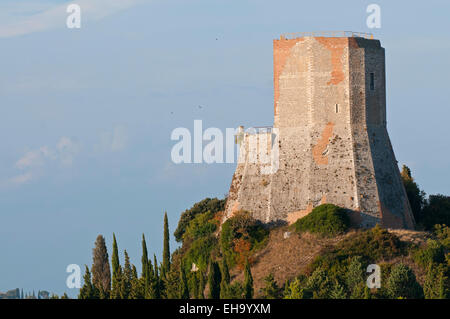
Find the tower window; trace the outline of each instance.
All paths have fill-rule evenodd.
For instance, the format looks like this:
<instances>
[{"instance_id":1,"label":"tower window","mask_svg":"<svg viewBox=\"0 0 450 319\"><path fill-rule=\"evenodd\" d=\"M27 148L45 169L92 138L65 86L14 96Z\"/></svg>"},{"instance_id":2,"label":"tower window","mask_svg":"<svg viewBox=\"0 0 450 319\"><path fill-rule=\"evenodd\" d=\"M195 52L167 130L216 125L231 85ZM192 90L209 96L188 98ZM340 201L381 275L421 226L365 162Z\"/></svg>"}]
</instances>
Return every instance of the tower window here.
<instances>
[{"instance_id":1,"label":"tower window","mask_svg":"<svg viewBox=\"0 0 450 319\"><path fill-rule=\"evenodd\" d=\"M339 111L339 105L337 104L335 104L335 112L338 113Z\"/></svg>"},{"instance_id":2,"label":"tower window","mask_svg":"<svg viewBox=\"0 0 450 319\"><path fill-rule=\"evenodd\" d=\"M374 73L370 73L370 89L372 92L375 88L374 81Z\"/></svg>"}]
</instances>

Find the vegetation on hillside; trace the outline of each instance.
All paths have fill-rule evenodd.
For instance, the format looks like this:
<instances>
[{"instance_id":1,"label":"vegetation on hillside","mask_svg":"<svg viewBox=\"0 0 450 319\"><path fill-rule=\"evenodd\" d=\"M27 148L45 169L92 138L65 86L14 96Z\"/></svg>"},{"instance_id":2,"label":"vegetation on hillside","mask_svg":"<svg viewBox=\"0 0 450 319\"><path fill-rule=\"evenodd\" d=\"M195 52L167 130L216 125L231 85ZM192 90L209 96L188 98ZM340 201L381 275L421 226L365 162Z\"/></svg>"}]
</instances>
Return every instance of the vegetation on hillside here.
<instances>
[{"instance_id":1,"label":"vegetation on hillside","mask_svg":"<svg viewBox=\"0 0 450 319\"><path fill-rule=\"evenodd\" d=\"M431 195L426 199L426 193L421 189L412 176L411 171L406 165L403 165L401 175L409 201L417 226L416 228L432 231L435 224L441 224L450 225L450 197L441 194Z\"/></svg>"},{"instance_id":2,"label":"vegetation on hillside","mask_svg":"<svg viewBox=\"0 0 450 319\"><path fill-rule=\"evenodd\" d=\"M309 238L325 241L325 245L314 254L307 267L284 283L276 282L273 270L268 270L263 279L253 276L252 269L269 241L272 229L253 218L250 212L239 211L222 223L225 200L207 198L195 204L181 214L174 236L181 245L171 254L169 244L169 222L166 214L164 218L164 238L162 263L158 262L156 256L149 256L145 237L142 235L142 256L139 274L136 266L131 263L125 250L123 265L120 261L117 237L113 234L112 256L110 261L104 237L99 235L95 243L92 268L85 267L84 282L78 297L84 299L110 298L115 299L147 299L170 298L193 299L212 298L235 299L259 297L271 299L285 298L290 299L329 298L333 299L420 298L436 299L450 297L450 230L449 226L450 198L442 195L432 195L427 198L412 177L409 168L403 166L402 177L418 227L429 231L429 240L422 244L402 240L393 233L379 226L366 230L350 230L350 222L346 210L331 204L320 205L289 227L281 226L280 231L293 230L301 235L306 232L311 234ZM381 273L380 288L368 288L368 265L378 265ZM255 290L255 280L260 280L259 285L262 289Z\"/></svg>"},{"instance_id":3,"label":"vegetation on hillside","mask_svg":"<svg viewBox=\"0 0 450 319\"><path fill-rule=\"evenodd\" d=\"M251 257L255 251L262 248L267 243L269 230L262 225L262 223L252 218L250 213L246 211L240 211L235 213L233 217L229 218L222 226L222 230L220 236L220 244L221 252L229 265L233 267L236 265L241 269L243 269L247 261L252 259Z\"/></svg>"},{"instance_id":4,"label":"vegetation on hillside","mask_svg":"<svg viewBox=\"0 0 450 319\"><path fill-rule=\"evenodd\" d=\"M306 232L315 233L326 236L332 236L343 233L349 229L350 225L350 221L346 210L333 204L324 204L315 208L306 216L297 220L293 225L293 229L297 232Z\"/></svg>"}]
</instances>

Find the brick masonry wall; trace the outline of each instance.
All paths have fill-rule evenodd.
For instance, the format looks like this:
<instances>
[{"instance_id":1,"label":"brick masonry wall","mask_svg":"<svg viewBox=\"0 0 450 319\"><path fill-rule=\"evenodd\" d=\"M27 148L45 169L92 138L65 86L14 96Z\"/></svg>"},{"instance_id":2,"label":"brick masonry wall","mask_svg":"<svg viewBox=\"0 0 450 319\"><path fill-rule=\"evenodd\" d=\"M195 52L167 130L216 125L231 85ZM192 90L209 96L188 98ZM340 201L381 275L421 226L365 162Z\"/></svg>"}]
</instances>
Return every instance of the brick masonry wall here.
<instances>
[{"instance_id":1,"label":"brick masonry wall","mask_svg":"<svg viewBox=\"0 0 450 319\"><path fill-rule=\"evenodd\" d=\"M354 224L363 227L373 227L377 222L389 228L414 228L414 222L386 128L386 112L384 51L378 40L351 38L306 37L292 40L274 40L274 126L278 131L279 168L274 174L262 174L262 166L247 159L252 150L256 151L260 138L258 134L246 135L241 145L242 163L238 164L232 182L226 207L225 219L231 216L239 209L251 211L256 218L264 222L284 221L291 223L306 215L315 207L323 203L331 203L347 208ZM370 87L370 73L374 74L374 91Z\"/></svg>"}]
</instances>

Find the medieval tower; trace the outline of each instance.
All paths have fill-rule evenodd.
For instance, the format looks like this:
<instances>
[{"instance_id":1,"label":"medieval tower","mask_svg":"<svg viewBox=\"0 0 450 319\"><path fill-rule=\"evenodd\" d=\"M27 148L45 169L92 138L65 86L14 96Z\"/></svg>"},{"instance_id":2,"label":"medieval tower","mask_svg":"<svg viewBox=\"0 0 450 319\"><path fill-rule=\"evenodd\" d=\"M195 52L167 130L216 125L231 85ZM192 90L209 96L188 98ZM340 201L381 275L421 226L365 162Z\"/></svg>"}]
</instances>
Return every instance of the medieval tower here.
<instances>
[{"instance_id":1,"label":"medieval tower","mask_svg":"<svg viewBox=\"0 0 450 319\"><path fill-rule=\"evenodd\" d=\"M240 159L232 180L226 206L225 218L232 216L235 211L243 209L251 212L254 217L266 223L284 221L291 223L308 214L315 207L323 203L331 203L348 209L352 222L360 227L373 227L378 223L387 228L414 228L414 220L387 131L386 122L385 52L379 41L366 34L341 32L318 34L290 34L273 41L274 71L274 127L244 131L240 136ZM269 157L270 161L262 161L263 157Z\"/></svg>"}]
</instances>

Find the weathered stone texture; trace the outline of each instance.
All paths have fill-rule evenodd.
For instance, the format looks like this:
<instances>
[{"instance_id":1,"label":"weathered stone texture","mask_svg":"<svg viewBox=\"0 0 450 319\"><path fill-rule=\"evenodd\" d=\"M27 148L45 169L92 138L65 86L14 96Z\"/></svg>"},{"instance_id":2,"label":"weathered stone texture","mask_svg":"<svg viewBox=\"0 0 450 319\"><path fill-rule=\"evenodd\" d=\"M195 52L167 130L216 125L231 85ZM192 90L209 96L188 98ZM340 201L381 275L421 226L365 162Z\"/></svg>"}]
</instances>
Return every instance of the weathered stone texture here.
<instances>
[{"instance_id":1,"label":"weathered stone texture","mask_svg":"<svg viewBox=\"0 0 450 319\"><path fill-rule=\"evenodd\" d=\"M248 160L253 152L259 152L258 146L264 134L246 134L241 145L241 160L233 177L226 208L225 218L230 217L236 210L243 209L253 212L254 217L265 222L286 221L291 223L309 213L314 207L323 203L332 203L349 209L353 223L363 227L371 227L378 223L390 228L414 228L414 222L386 128L385 64L384 50L379 41L353 37L305 37L291 40L274 40L274 129L278 130L278 141L270 140L279 153L279 168L272 174L263 174L262 165Z\"/></svg>"}]
</instances>

